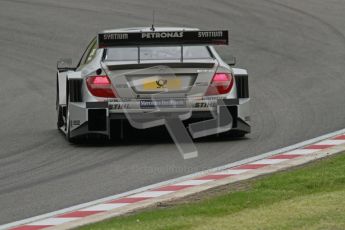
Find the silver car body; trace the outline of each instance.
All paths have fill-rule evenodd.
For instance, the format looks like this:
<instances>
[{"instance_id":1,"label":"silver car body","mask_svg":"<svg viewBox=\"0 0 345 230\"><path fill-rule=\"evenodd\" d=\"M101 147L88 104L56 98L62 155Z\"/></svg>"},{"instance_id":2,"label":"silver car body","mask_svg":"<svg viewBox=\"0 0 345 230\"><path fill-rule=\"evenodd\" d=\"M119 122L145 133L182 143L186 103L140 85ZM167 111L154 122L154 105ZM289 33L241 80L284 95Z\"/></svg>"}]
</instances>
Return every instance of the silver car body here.
<instances>
[{"instance_id":1,"label":"silver car body","mask_svg":"<svg viewBox=\"0 0 345 230\"><path fill-rule=\"evenodd\" d=\"M57 75L57 99L58 127L70 139L88 134L100 134L110 137L112 129L121 129L120 126L111 126L111 122L116 120L127 121L136 128L147 128L164 123L152 123L139 120L146 117L150 121L177 113L182 120L203 119L213 119L219 111L219 106L228 107L232 117L233 121L229 131L236 131L243 135L250 132L250 117L248 87L248 74L246 70L232 67L222 60L212 44L194 44L198 47L205 47L211 56L204 58L184 58L186 48L194 51L191 45L140 45L122 46L128 48L128 52L138 48L139 55L138 60L108 60L110 49L117 58L117 49L121 49L121 46L113 47L101 47L97 36L89 45L76 68L69 68L59 67ZM143 51L137 47L148 47L147 50L155 50L154 47L175 47L181 50L181 60L154 60L148 59L142 60L140 56ZM116 98L99 97L90 92L87 79L91 76L99 76L97 75L108 76L111 82L111 86L116 94ZM233 85L229 93L216 95L206 95L215 73L228 73L232 77ZM171 28L159 27L153 32L151 28L131 28L102 31L101 34L151 33L195 31L200 30L191 28ZM220 100L226 100L225 104L220 104ZM165 87L170 84L171 90ZM126 52L125 48L120 52ZM137 123L146 124L141 126Z\"/></svg>"}]
</instances>

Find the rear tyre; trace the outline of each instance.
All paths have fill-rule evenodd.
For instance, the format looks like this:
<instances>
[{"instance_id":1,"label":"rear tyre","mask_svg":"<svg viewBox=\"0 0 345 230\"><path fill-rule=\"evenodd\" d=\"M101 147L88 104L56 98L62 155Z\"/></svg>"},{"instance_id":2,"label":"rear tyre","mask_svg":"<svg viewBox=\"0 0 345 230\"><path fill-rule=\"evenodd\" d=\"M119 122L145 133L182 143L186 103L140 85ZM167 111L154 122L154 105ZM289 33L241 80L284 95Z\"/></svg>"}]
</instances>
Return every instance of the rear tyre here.
<instances>
[{"instance_id":1,"label":"rear tyre","mask_svg":"<svg viewBox=\"0 0 345 230\"><path fill-rule=\"evenodd\" d=\"M58 76L57 74L56 90L56 103L57 119L57 129L60 130L60 129L64 124L63 114L63 110L59 103L59 87L58 80Z\"/></svg>"},{"instance_id":2,"label":"rear tyre","mask_svg":"<svg viewBox=\"0 0 345 230\"><path fill-rule=\"evenodd\" d=\"M68 91L67 90L66 101L67 102L66 109L65 120L64 124L65 126L66 140L71 143L75 143L75 141L76 139L71 137L70 122L70 115L69 106L70 96Z\"/></svg>"},{"instance_id":3,"label":"rear tyre","mask_svg":"<svg viewBox=\"0 0 345 230\"><path fill-rule=\"evenodd\" d=\"M73 143L74 141L73 137L72 139L70 134L71 133L70 128L70 113L68 108L67 106L66 117L65 127L66 131L66 140L69 142Z\"/></svg>"},{"instance_id":4,"label":"rear tyre","mask_svg":"<svg viewBox=\"0 0 345 230\"><path fill-rule=\"evenodd\" d=\"M57 113L57 127L59 131L60 129L60 128L64 126L65 122L64 121L63 110L62 106L58 106Z\"/></svg>"}]
</instances>

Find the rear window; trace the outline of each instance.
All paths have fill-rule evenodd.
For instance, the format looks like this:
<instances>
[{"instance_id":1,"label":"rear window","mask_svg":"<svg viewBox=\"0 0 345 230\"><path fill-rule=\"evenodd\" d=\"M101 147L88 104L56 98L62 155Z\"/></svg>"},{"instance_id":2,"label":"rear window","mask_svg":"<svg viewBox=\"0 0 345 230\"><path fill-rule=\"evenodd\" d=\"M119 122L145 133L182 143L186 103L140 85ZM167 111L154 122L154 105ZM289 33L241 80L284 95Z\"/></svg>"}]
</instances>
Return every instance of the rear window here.
<instances>
[{"instance_id":1,"label":"rear window","mask_svg":"<svg viewBox=\"0 0 345 230\"><path fill-rule=\"evenodd\" d=\"M142 60L180 60L181 56L182 46L167 46L165 47L129 47L113 48L109 48L106 55L105 60L114 61L137 61L139 57L141 61ZM208 59L212 58L211 54L206 46L183 46L183 59Z\"/></svg>"}]
</instances>

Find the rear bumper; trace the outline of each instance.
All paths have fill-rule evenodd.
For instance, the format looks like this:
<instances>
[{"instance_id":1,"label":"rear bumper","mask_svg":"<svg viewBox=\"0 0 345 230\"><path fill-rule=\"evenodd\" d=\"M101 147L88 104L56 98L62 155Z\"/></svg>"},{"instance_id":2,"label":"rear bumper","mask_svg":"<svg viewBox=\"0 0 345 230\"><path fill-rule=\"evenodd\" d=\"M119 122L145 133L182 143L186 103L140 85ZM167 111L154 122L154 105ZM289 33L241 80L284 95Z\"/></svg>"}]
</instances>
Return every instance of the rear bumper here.
<instances>
[{"instance_id":1,"label":"rear bumper","mask_svg":"<svg viewBox=\"0 0 345 230\"><path fill-rule=\"evenodd\" d=\"M70 103L70 109L71 129L70 137L76 137L82 135L93 133L101 134L109 136L113 133L114 129L122 129L129 126L122 125L122 122L127 122L136 129L144 129L164 125L164 119L174 118L178 117L186 125L191 123L213 119L217 117L222 109L220 108L226 108L232 118L232 125L231 130L235 130L250 134L250 110L249 106L250 98L244 99L227 99L218 101L217 106L204 111L194 110L173 109L170 111L153 111L149 112L145 111L125 111L127 110L112 112L112 111L107 102Z\"/></svg>"}]
</instances>

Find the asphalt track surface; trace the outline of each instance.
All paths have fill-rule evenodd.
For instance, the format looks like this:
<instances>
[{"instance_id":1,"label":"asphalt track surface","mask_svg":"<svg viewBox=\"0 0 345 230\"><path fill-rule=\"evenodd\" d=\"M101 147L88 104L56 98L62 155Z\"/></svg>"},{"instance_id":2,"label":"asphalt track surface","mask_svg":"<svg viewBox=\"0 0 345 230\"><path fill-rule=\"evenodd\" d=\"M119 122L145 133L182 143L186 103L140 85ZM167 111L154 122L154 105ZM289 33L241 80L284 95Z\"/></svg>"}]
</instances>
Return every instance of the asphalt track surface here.
<instances>
[{"instance_id":1,"label":"asphalt track surface","mask_svg":"<svg viewBox=\"0 0 345 230\"><path fill-rule=\"evenodd\" d=\"M68 207L74 205L134 189L147 185L229 163L315 137L345 127L345 16L345 2L341 0L289 0L283 1L265 0L216 0L186 0L182 1L150 0L93 1L89 0L0 0L0 200L0 224L6 223ZM90 39L101 29L140 26L150 26L153 7L156 11L157 26L189 26L204 29L231 29L231 46L219 50L224 57L237 56L238 66L247 68L250 73L253 131L245 140L207 139L196 143L200 157L190 160L183 160L170 138L149 137L145 139L134 137L125 142L114 141L105 145L73 145L68 143L56 129L55 98L55 72L56 60L61 57L70 57L77 61Z\"/></svg>"}]
</instances>

